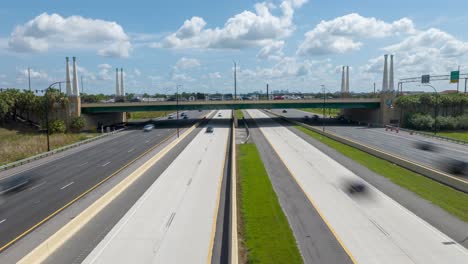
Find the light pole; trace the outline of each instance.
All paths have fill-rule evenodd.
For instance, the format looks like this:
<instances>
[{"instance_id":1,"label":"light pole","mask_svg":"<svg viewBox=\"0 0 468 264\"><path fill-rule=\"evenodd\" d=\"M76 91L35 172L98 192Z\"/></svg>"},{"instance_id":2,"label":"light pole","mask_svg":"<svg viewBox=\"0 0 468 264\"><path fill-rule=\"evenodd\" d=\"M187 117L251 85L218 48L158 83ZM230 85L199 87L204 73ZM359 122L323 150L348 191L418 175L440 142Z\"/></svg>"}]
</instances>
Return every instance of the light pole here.
<instances>
[{"instance_id":1,"label":"light pole","mask_svg":"<svg viewBox=\"0 0 468 264\"><path fill-rule=\"evenodd\" d=\"M179 139L179 92L178 94L179 87L182 87L182 85L177 85L176 88L176 112L177 128L177 136Z\"/></svg>"},{"instance_id":2,"label":"light pole","mask_svg":"<svg viewBox=\"0 0 468 264\"><path fill-rule=\"evenodd\" d=\"M55 82L49 85L49 87L43 90L36 90L36 94L37 93L39 92L44 93L45 98L44 103L45 101L45 114L46 128L47 146L47 151L50 151L50 147L49 130L49 122L48 117L49 107L49 103L47 93L54 85L58 84L65 83L64 81L59 81L61 82Z\"/></svg>"},{"instance_id":3,"label":"light pole","mask_svg":"<svg viewBox=\"0 0 468 264\"><path fill-rule=\"evenodd\" d=\"M322 129L324 133L325 129L325 88L326 90L325 85L321 85L323 92L323 104L322 106L323 110L322 123Z\"/></svg>"},{"instance_id":4,"label":"light pole","mask_svg":"<svg viewBox=\"0 0 468 264\"><path fill-rule=\"evenodd\" d=\"M234 101L236 100L237 92L237 65L235 61L233 61L234 65Z\"/></svg>"},{"instance_id":5,"label":"light pole","mask_svg":"<svg viewBox=\"0 0 468 264\"><path fill-rule=\"evenodd\" d=\"M437 131L437 123L438 101L439 94L434 86L433 86L429 84L428 84L417 85L419 86L424 86L431 87L434 91L435 97L434 114L434 135L436 135Z\"/></svg>"}]
</instances>

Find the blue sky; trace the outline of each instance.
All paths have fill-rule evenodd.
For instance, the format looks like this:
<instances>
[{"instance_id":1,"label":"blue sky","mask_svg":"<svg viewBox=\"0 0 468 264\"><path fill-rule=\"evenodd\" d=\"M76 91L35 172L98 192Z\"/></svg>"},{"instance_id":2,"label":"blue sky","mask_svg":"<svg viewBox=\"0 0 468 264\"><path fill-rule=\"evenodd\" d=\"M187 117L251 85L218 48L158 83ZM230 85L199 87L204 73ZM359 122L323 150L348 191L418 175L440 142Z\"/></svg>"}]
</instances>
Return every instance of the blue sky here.
<instances>
[{"instance_id":1,"label":"blue sky","mask_svg":"<svg viewBox=\"0 0 468 264\"><path fill-rule=\"evenodd\" d=\"M83 75L85 92L113 94L115 87L115 67L124 68L127 92L143 93L171 92L177 84L182 84L185 91L228 92L232 90L232 68L234 59L239 66L238 81L240 93L263 89L268 82L272 90L287 89L291 91L317 91L322 83L332 91L340 90L340 65L350 65L350 91L370 91L374 81L380 89L382 79L383 53L395 53L396 78L414 77L423 74L446 74L461 64L462 71L468 71L468 36L464 30L468 25L468 17L464 12L468 7L468 2L460 0L440 1L395 1L297 0L258 1L187 1L175 0L162 3L158 1L31 1L2 2L0 11L0 87L27 88L26 68L32 67L32 88L44 88L50 83L65 79L65 56L77 56L79 75ZM453 85L437 83L438 89L454 89ZM408 85L408 89L422 89Z\"/></svg>"}]
</instances>

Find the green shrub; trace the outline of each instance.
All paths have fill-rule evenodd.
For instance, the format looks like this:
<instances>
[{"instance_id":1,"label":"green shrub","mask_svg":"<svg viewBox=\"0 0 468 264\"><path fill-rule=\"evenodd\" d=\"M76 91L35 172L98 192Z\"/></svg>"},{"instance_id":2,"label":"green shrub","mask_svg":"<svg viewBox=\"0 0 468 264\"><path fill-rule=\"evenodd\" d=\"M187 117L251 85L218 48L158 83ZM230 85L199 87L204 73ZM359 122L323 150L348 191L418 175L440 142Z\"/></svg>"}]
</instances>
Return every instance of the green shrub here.
<instances>
[{"instance_id":1,"label":"green shrub","mask_svg":"<svg viewBox=\"0 0 468 264\"><path fill-rule=\"evenodd\" d=\"M461 129L468 129L468 115L465 114L465 115L460 116L456 119L458 119L458 127Z\"/></svg>"},{"instance_id":2,"label":"green shrub","mask_svg":"<svg viewBox=\"0 0 468 264\"><path fill-rule=\"evenodd\" d=\"M54 120L49 123L49 133L52 134L60 133L62 134L66 132L66 126L64 121L62 120Z\"/></svg>"},{"instance_id":3,"label":"green shrub","mask_svg":"<svg viewBox=\"0 0 468 264\"><path fill-rule=\"evenodd\" d=\"M73 117L70 123L70 127L74 132L78 132L85 127L85 121L83 117Z\"/></svg>"},{"instance_id":4,"label":"green shrub","mask_svg":"<svg viewBox=\"0 0 468 264\"><path fill-rule=\"evenodd\" d=\"M459 122L458 118L450 116L445 117L443 116L438 116L437 119L437 127L438 129L449 130L453 130L458 128L459 126Z\"/></svg>"},{"instance_id":5,"label":"green shrub","mask_svg":"<svg viewBox=\"0 0 468 264\"><path fill-rule=\"evenodd\" d=\"M430 129L432 128L434 124L434 120L430 115L426 115L418 113L413 115L409 118L409 124L412 128L420 130L425 130Z\"/></svg>"}]
</instances>

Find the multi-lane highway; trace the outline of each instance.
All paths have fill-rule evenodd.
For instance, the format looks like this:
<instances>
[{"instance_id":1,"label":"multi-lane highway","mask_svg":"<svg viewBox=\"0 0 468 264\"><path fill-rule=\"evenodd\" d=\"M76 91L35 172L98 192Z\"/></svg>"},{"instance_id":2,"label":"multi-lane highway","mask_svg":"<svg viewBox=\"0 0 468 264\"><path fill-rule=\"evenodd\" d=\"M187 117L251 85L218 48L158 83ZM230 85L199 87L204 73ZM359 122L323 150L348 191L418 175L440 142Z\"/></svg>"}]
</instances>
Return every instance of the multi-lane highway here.
<instances>
[{"instance_id":1,"label":"multi-lane highway","mask_svg":"<svg viewBox=\"0 0 468 264\"><path fill-rule=\"evenodd\" d=\"M372 128L357 126L326 126L325 129L330 132L334 133L338 135L355 141L387 152L424 165L430 167L440 170L446 170L446 166L448 159L454 159L468 161L468 147L451 142L415 135L411 135L407 132L403 131L399 131L399 133L381 128ZM314 114L295 109L288 109L286 114L279 109L275 109L274 112L289 118L304 118L305 115L311 116ZM436 146L435 151L427 151L417 148L416 144L422 141L429 142Z\"/></svg>"},{"instance_id":2,"label":"multi-lane highway","mask_svg":"<svg viewBox=\"0 0 468 264\"><path fill-rule=\"evenodd\" d=\"M34 180L32 184L22 191L3 197L3 202L0 206L0 247L2 251L10 245L23 237L44 221L51 217L67 204L109 176L114 174L145 152L175 133L177 126L186 127L208 112L191 111L189 115L190 119L184 120L178 126L173 122L169 123L163 120L157 123L155 130L148 133L142 132L141 127L136 127L113 139L104 141L79 151L70 151L70 154L43 164L33 168L24 170L11 175L5 175L1 178L21 176L30 177Z\"/></svg>"},{"instance_id":3,"label":"multi-lane highway","mask_svg":"<svg viewBox=\"0 0 468 264\"><path fill-rule=\"evenodd\" d=\"M468 263L468 251L450 238L375 188L366 183L370 187L369 196L362 197L349 194L346 188L348 181L364 181L346 168L317 149L286 128L279 125L268 125L264 126L260 125L260 130L283 162L312 205L320 214L323 220L328 226L350 258L357 263ZM248 113L257 120L269 120L268 116L257 110L252 110Z\"/></svg>"},{"instance_id":4,"label":"multi-lane highway","mask_svg":"<svg viewBox=\"0 0 468 264\"><path fill-rule=\"evenodd\" d=\"M204 129L200 132L159 177L156 181L143 195L88 256L83 263L203 263L211 260L212 252L217 220L219 202L227 148L231 114L229 110L220 111L208 125L214 128L213 133L207 133Z\"/></svg>"}]
</instances>

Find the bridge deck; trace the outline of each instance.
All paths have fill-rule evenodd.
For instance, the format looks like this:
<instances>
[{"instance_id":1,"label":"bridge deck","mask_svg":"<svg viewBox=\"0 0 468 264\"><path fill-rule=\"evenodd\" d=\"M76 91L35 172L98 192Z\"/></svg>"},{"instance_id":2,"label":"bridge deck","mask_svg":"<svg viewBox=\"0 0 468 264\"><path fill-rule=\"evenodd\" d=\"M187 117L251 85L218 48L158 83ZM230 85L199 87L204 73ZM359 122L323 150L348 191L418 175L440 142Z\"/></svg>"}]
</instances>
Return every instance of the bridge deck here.
<instances>
[{"instance_id":1,"label":"bridge deck","mask_svg":"<svg viewBox=\"0 0 468 264\"><path fill-rule=\"evenodd\" d=\"M87 114L98 113L121 112L156 111L172 111L177 109L181 110L214 109L255 109L278 108L332 108L377 109L380 107L380 98L347 98L345 99L326 99L325 102L321 99L301 100L263 100L249 101L245 100L235 101L180 101L177 107L177 102L173 101L155 102L140 102L130 103L126 102L118 103L103 103L81 104L82 112Z\"/></svg>"}]
</instances>

